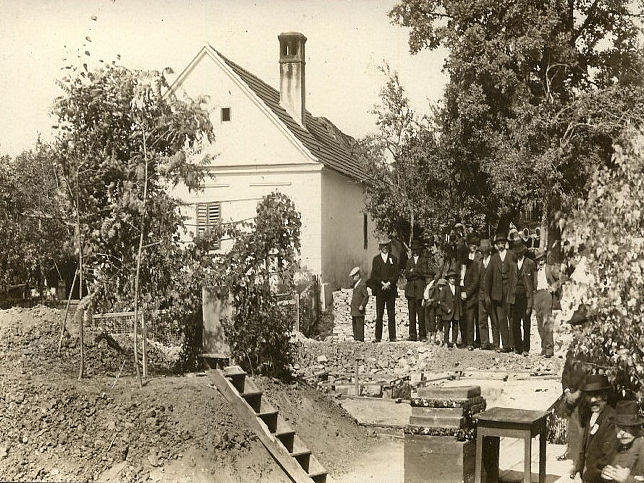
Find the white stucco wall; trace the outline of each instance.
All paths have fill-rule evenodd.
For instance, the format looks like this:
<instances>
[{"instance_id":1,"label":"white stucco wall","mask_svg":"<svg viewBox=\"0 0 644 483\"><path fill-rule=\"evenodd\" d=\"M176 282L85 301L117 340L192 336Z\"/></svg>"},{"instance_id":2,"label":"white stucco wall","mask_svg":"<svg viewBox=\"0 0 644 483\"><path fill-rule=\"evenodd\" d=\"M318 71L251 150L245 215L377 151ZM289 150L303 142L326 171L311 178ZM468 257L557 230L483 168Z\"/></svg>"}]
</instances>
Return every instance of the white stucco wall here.
<instances>
[{"instance_id":1,"label":"white stucco wall","mask_svg":"<svg viewBox=\"0 0 644 483\"><path fill-rule=\"evenodd\" d=\"M351 285L348 274L354 266L360 266L363 271L364 276L368 276L371 268L371 261L378 248L373 232L374 224L371 218L367 215L367 249L364 248L363 226L364 220L364 194L362 185L325 167L322 174L322 281L329 284L334 289Z\"/></svg>"}]
</instances>

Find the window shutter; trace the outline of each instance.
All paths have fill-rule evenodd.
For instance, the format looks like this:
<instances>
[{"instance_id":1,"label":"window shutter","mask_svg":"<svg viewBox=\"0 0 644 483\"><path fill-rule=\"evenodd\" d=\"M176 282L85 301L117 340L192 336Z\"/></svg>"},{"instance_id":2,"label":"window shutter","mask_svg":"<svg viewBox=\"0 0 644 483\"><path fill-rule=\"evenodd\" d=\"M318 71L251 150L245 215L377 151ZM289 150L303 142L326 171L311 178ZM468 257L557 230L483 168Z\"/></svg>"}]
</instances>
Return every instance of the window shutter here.
<instances>
[{"instance_id":1,"label":"window shutter","mask_svg":"<svg viewBox=\"0 0 644 483\"><path fill-rule=\"evenodd\" d=\"M197 234L201 234L220 224L221 220L221 204L218 202L211 202L209 203L197 203L196 208ZM220 241L215 246L216 250L220 248Z\"/></svg>"}]
</instances>

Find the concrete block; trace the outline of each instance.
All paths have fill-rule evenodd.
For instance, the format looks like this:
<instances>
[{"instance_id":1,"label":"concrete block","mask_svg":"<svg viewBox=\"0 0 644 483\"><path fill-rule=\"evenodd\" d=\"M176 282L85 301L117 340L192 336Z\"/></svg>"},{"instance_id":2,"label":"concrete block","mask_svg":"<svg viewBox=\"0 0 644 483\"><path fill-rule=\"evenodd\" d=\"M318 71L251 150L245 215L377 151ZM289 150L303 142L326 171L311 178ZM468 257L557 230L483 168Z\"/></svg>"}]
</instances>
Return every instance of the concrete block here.
<instances>
[{"instance_id":1,"label":"concrete block","mask_svg":"<svg viewBox=\"0 0 644 483\"><path fill-rule=\"evenodd\" d=\"M443 416L444 417L462 417L465 410L461 407L451 408L441 408L419 407L412 407L412 416L421 417Z\"/></svg>"},{"instance_id":2,"label":"concrete block","mask_svg":"<svg viewBox=\"0 0 644 483\"><path fill-rule=\"evenodd\" d=\"M473 482L475 471L475 441L458 442L453 437L433 436L426 436L405 434L404 453L404 483L424 483L429 481L437 483Z\"/></svg>"},{"instance_id":3,"label":"concrete block","mask_svg":"<svg viewBox=\"0 0 644 483\"><path fill-rule=\"evenodd\" d=\"M480 386L464 386L450 387L429 386L421 388L418 388L418 397L430 399L448 399L461 400L476 397L481 395L481 391Z\"/></svg>"},{"instance_id":4,"label":"concrete block","mask_svg":"<svg viewBox=\"0 0 644 483\"><path fill-rule=\"evenodd\" d=\"M408 424L413 425L436 428L461 428L463 424L464 419L462 416L434 415L416 416L412 415Z\"/></svg>"}]
</instances>

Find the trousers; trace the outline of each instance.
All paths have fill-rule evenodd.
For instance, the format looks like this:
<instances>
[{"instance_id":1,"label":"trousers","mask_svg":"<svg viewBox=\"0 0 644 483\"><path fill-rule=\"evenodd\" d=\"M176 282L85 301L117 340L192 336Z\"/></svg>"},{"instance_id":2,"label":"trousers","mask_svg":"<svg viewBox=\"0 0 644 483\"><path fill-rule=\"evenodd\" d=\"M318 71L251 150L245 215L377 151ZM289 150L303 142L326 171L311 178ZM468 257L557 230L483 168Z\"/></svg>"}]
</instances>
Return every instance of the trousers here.
<instances>
[{"instance_id":1,"label":"trousers","mask_svg":"<svg viewBox=\"0 0 644 483\"><path fill-rule=\"evenodd\" d=\"M359 341L364 341L364 324L365 316L352 316L352 324L353 334L354 340Z\"/></svg>"},{"instance_id":2,"label":"trousers","mask_svg":"<svg viewBox=\"0 0 644 483\"><path fill-rule=\"evenodd\" d=\"M417 340L419 335L421 339L426 338L425 317L425 311L422 305L422 298L407 298L408 303L409 321L409 335L410 339Z\"/></svg>"},{"instance_id":3,"label":"trousers","mask_svg":"<svg viewBox=\"0 0 644 483\"><path fill-rule=\"evenodd\" d=\"M526 352L530 352L530 327L531 323L530 314L527 313L527 295L524 293L517 293L515 297L515 302L512 307L511 327L514 343L514 348L517 353Z\"/></svg>"},{"instance_id":4,"label":"trousers","mask_svg":"<svg viewBox=\"0 0 644 483\"><path fill-rule=\"evenodd\" d=\"M553 325L554 323L552 316L552 294L546 290L538 290L534 296L534 311L536 316L538 329L541 340L542 355L554 355Z\"/></svg>"},{"instance_id":5,"label":"trousers","mask_svg":"<svg viewBox=\"0 0 644 483\"><path fill-rule=\"evenodd\" d=\"M375 335L375 340L380 341L382 337L383 324L383 320L385 305L387 310L389 339L392 341L396 340L395 308L395 303L396 299L395 294L392 290L388 290L376 295L376 312Z\"/></svg>"}]
</instances>

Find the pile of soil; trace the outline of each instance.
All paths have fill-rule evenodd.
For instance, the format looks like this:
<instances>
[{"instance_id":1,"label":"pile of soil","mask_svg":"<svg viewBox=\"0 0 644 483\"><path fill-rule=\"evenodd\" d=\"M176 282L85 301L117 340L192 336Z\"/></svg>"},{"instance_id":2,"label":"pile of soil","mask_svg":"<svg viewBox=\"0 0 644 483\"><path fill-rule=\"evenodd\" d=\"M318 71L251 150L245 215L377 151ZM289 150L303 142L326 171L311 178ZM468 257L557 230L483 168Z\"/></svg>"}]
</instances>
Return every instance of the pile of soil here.
<instances>
[{"instance_id":1,"label":"pile of soil","mask_svg":"<svg viewBox=\"0 0 644 483\"><path fill-rule=\"evenodd\" d=\"M169 375L171 363L160 348L150 355L150 378L140 390L135 379L131 352L107 339L96 340L86 347L87 379L77 380L79 347L73 323L60 356L56 350L63 311L39 307L0 311L0 405L0 480L19 481L272 481L289 481L262 444L204 375ZM271 380L256 377L257 382L292 422L303 439L332 472L343 472L351 467L353 454L374 440L369 431L356 425L355 421L333 402L313 389L301 384L287 385Z\"/></svg>"}]
</instances>

